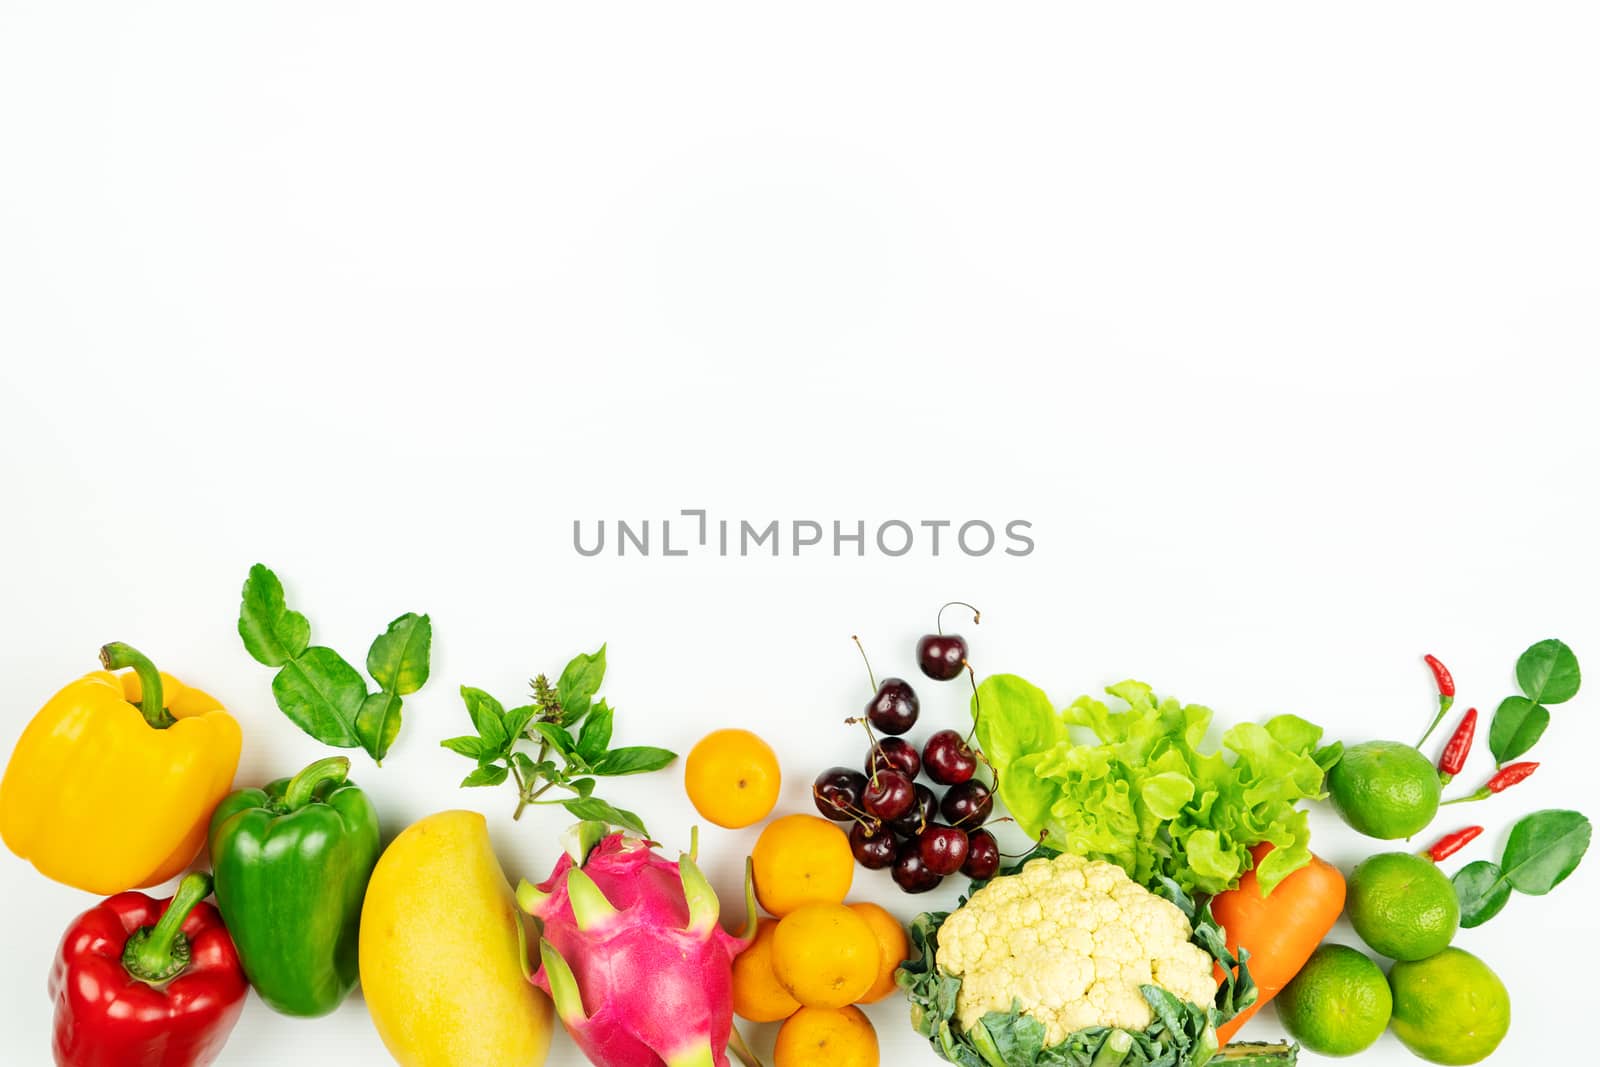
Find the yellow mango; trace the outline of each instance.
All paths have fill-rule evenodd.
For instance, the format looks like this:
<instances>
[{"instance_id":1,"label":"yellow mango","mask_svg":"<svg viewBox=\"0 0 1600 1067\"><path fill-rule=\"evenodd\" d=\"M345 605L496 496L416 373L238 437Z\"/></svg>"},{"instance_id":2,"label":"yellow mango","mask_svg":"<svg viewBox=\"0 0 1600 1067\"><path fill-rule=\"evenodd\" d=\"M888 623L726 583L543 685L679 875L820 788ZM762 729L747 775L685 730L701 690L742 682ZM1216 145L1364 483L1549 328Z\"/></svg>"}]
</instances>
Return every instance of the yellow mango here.
<instances>
[{"instance_id":1,"label":"yellow mango","mask_svg":"<svg viewBox=\"0 0 1600 1067\"><path fill-rule=\"evenodd\" d=\"M383 853L368 884L361 920L359 960L362 990L371 1016L385 1046L401 1067L541 1067L547 1058L552 1026L551 1002L524 976L520 943L523 928L514 895L492 849L483 815L470 811L447 811L424 818L403 831Z\"/></svg>"}]
</instances>

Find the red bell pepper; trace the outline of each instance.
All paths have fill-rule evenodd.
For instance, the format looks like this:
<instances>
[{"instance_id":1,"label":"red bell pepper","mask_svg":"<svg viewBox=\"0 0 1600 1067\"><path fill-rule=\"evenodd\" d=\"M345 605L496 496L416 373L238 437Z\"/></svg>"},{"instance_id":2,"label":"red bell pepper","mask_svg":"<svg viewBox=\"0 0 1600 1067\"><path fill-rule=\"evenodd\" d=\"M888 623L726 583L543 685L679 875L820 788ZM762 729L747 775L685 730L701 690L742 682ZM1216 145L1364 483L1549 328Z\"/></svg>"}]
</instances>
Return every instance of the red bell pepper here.
<instances>
[{"instance_id":1,"label":"red bell pepper","mask_svg":"<svg viewBox=\"0 0 1600 1067\"><path fill-rule=\"evenodd\" d=\"M138 892L118 893L78 917L64 935L48 984L55 1007L53 1049L56 1067L205 1067L216 1059L241 1013L248 985L234 946L215 907L202 901L211 891L211 877L196 873L184 877L174 897L162 902Z\"/></svg>"}]
</instances>

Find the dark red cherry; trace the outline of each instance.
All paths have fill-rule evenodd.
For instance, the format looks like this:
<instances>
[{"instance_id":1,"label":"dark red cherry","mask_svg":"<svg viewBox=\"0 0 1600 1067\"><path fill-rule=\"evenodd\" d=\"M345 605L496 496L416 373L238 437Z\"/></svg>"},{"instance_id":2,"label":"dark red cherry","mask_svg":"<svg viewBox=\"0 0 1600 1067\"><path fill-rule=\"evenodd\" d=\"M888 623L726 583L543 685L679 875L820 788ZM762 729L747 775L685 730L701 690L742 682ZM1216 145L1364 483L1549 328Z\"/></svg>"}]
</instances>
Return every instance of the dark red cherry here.
<instances>
[{"instance_id":1,"label":"dark red cherry","mask_svg":"<svg viewBox=\"0 0 1600 1067\"><path fill-rule=\"evenodd\" d=\"M898 852L898 843L892 832L885 825L875 822L857 822L849 831L849 840L852 853L859 864L866 868L876 870L887 868L894 863Z\"/></svg>"},{"instance_id":2,"label":"dark red cherry","mask_svg":"<svg viewBox=\"0 0 1600 1067\"><path fill-rule=\"evenodd\" d=\"M996 840L990 832L984 829L978 829L968 833L968 846L967 855L960 871L966 876L975 880L987 880L993 878L999 869L1001 857Z\"/></svg>"},{"instance_id":3,"label":"dark red cherry","mask_svg":"<svg viewBox=\"0 0 1600 1067\"><path fill-rule=\"evenodd\" d=\"M875 770L888 769L896 770L914 780L922 770L922 763L915 747L909 742L899 737L889 737L877 741L869 752L865 765L865 772L869 777Z\"/></svg>"},{"instance_id":4,"label":"dark red cherry","mask_svg":"<svg viewBox=\"0 0 1600 1067\"><path fill-rule=\"evenodd\" d=\"M867 706L866 715L871 724L884 734L900 735L909 731L916 723L920 709L919 701L911 686L900 678L885 678L878 687L874 696Z\"/></svg>"},{"instance_id":5,"label":"dark red cherry","mask_svg":"<svg viewBox=\"0 0 1600 1067\"><path fill-rule=\"evenodd\" d=\"M867 814L877 819L888 821L898 818L912 808L916 799L914 786L910 778L895 770L883 770L869 777L862 798L862 807Z\"/></svg>"},{"instance_id":6,"label":"dark red cherry","mask_svg":"<svg viewBox=\"0 0 1600 1067\"><path fill-rule=\"evenodd\" d=\"M957 731L947 729L936 732L927 739L922 752L922 765L929 777L937 783L944 785L955 785L972 779L978 764L975 753Z\"/></svg>"},{"instance_id":7,"label":"dark red cherry","mask_svg":"<svg viewBox=\"0 0 1600 1067\"><path fill-rule=\"evenodd\" d=\"M935 874L941 876L951 875L959 871L966 860L969 850L968 834L962 830L954 827L935 824L928 827L918 838L919 850L924 866Z\"/></svg>"},{"instance_id":8,"label":"dark red cherry","mask_svg":"<svg viewBox=\"0 0 1600 1067\"><path fill-rule=\"evenodd\" d=\"M862 795L867 783L866 775L846 767L835 766L820 773L814 781L813 796L816 806L823 816L835 821L848 821L859 816L862 809Z\"/></svg>"},{"instance_id":9,"label":"dark red cherry","mask_svg":"<svg viewBox=\"0 0 1600 1067\"><path fill-rule=\"evenodd\" d=\"M905 892L913 894L928 892L940 884L942 877L929 870L921 857L919 844L916 838L902 842L891 872L893 879Z\"/></svg>"},{"instance_id":10,"label":"dark red cherry","mask_svg":"<svg viewBox=\"0 0 1600 1067\"><path fill-rule=\"evenodd\" d=\"M926 634L917 643L917 656L920 669L929 678L940 681L949 681L959 676L965 668L968 654L967 644L962 636L954 634Z\"/></svg>"},{"instance_id":11,"label":"dark red cherry","mask_svg":"<svg viewBox=\"0 0 1600 1067\"><path fill-rule=\"evenodd\" d=\"M947 822L956 827L967 830L976 829L987 821L993 809L993 796L989 787L977 780L970 780L951 787L946 793L941 803L941 812Z\"/></svg>"},{"instance_id":12,"label":"dark red cherry","mask_svg":"<svg viewBox=\"0 0 1600 1067\"><path fill-rule=\"evenodd\" d=\"M915 837L938 818L938 800L933 791L922 783L914 784L915 800L911 808L903 815L889 823L890 830L903 837Z\"/></svg>"}]
</instances>

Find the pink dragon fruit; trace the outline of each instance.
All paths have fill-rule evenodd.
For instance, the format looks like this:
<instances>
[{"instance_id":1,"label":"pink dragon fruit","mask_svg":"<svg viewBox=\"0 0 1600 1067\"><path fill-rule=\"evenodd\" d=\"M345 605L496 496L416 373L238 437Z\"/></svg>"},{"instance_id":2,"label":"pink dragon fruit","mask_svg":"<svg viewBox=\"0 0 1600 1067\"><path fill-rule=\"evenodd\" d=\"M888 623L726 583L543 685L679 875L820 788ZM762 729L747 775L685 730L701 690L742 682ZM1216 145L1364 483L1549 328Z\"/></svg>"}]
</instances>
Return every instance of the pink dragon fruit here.
<instances>
[{"instance_id":1,"label":"pink dragon fruit","mask_svg":"<svg viewBox=\"0 0 1600 1067\"><path fill-rule=\"evenodd\" d=\"M543 884L520 883L518 905L541 922L540 963L531 980L551 996L566 1029L591 1061L601 1067L728 1067L728 1047L746 1064L759 1067L732 1025L731 960L754 939L756 913L747 870L748 931L742 936L729 935L720 926L718 897L696 865L693 850L673 863L651 852L651 842L606 831L602 823L575 826L571 845Z\"/></svg>"}]
</instances>

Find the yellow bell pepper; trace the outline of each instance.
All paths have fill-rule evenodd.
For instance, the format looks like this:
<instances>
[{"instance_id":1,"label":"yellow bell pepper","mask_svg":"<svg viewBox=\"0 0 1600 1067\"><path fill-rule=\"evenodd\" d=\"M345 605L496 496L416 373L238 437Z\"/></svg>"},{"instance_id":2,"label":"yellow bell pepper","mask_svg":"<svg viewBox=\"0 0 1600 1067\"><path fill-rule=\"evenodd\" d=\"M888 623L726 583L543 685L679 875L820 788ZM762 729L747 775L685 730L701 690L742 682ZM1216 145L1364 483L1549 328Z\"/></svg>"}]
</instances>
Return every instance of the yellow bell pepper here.
<instances>
[{"instance_id":1,"label":"yellow bell pepper","mask_svg":"<svg viewBox=\"0 0 1600 1067\"><path fill-rule=\"evenodd\" d=\"M102 896L163 883L187 868L204 843L210 815L231 786L241 750L241 728L215 699L156 670L150 660L127 645L111 644L100 650L104 669L64 686L33 718L19 740L0 784L0 835L9 849L52 879ZM111 673L125 666L134 670L120 675Z\"/></svg>"}]
</instances>

